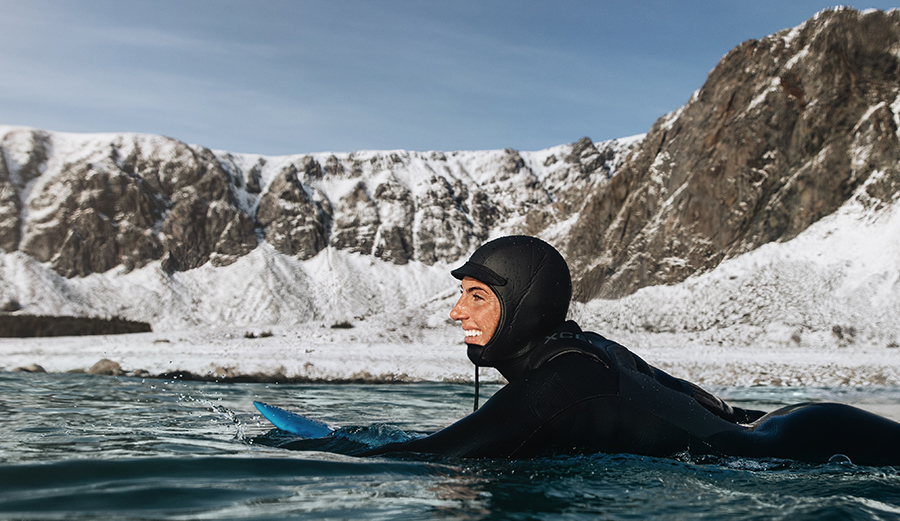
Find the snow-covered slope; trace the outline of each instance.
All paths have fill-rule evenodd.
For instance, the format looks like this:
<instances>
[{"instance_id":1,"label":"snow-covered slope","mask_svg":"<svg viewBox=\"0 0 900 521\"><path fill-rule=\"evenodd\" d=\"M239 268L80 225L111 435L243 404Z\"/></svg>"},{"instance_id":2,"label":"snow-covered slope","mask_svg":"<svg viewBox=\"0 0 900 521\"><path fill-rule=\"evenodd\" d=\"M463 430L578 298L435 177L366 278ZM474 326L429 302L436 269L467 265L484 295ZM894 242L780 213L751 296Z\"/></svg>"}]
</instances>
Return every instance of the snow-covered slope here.
<instances>
[{"instance_id":1,"label":"snow-covered slope","mask_svg":"<svg viewBox=\"0 0 900 521\"><path fill-rule=\"evenodd\" d=\"M603 332L677 375L697 381L725 385L820 385L900 384L900 213L896 208L881 212L866 209L856 201L849 201L834 214L822 219L792 240L768 244L739 257L724 262L714 270L672 286L648 287L620 300L595 300L574 309L573 315L585 327Z\"/></svg>"},{"instance_id":2,"label":"snow-covered slope","mask_svg":"<svg viewBox=\"0 0 900 521\"><path fill-rule=\"evenodd\" d=\"M230 266L214 267L209 264L189 271L170 274L160 269L158 262L130 272L120 269L81 278L66 279L22 253L0 255L0 287L5 295L14 295L22 310L30 314L122 317L150 323L157 330L180 329L197 326L244 326L287 325L313 321L338 322L363 318L389 306L398 309L420 305L453 284L443 276L448 272L445 265L426 266L417 262L399 266L361 255L327 249L309 261L301 261L277 252L265 243Z\"/></svg>"},{"instance_id":3,"label":"snow-covered slope","mask_svg":"<svg viewBox=\"0 0 900 521\"><path fill-rule=\"evenodd\" d=\"M783 243L770 243L737 258L726 261L710 273L693 277L677 285L645 288L628 297L614 301L594 300L582 308L583 316L600 328L621 331L678 334L686 345L692 339L729 345L764 346L793 344L806 347L839 346L861 343L890 349L900 347L900 214L896 209L876 214L868 212L851 202L832 215L822 219L796 238Z\"/></svg>"}]
</instances>

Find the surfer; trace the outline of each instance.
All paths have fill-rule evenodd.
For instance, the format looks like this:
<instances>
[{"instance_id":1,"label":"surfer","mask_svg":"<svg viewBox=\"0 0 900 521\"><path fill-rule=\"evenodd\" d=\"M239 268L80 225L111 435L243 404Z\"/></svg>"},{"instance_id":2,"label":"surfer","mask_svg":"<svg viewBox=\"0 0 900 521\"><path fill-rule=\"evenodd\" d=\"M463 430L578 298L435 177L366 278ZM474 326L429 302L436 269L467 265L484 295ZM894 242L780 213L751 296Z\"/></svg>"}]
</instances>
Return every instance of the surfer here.
<instances>
[{"instance_id":1,"label":"surfer","mask_svg":"<svg viewBox=\"0 0 900 521\"><path fill-rule=\"evenodd\" d=\"M402 452L426 453L460 457L526 458L557 453L627 453L665 457L679 453L782 458L821 463L833 458L871 465L900 465L900 424L851 406L832 403L800 404L769 413L733 407L692 383L671 376L651 366L624 347L593 332L582 331L575 322L566 320L572 290L569 269L561 255L548 243L529 236L509 236L490 241L476 250L465 264L450 273L461 282L462 293L450 316L462 324L469 359L477 366L495 367L509 382L472 414L431 435L355 453L362 456Z\"/></svg>"}]
</instances>

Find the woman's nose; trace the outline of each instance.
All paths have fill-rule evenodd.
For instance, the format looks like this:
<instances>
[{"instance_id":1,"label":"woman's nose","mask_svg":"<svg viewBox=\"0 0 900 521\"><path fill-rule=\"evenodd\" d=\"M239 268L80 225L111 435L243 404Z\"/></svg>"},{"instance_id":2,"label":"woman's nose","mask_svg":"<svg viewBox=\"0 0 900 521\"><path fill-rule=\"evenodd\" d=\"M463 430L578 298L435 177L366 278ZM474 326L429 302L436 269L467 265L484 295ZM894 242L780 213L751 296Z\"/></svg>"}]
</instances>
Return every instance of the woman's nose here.
<instances>
[{"instance_id":1,"label":"woman's nose","mask_svg":"<svg viewBox=\"0 0 900 521\"><path fill-rule=\"evenodd\" d=\"M450 313L450 318L454 320L462 320L466 315L463 308L462 303L462 297L456 304L452 309Z\"/></svg>"}]
</instances>

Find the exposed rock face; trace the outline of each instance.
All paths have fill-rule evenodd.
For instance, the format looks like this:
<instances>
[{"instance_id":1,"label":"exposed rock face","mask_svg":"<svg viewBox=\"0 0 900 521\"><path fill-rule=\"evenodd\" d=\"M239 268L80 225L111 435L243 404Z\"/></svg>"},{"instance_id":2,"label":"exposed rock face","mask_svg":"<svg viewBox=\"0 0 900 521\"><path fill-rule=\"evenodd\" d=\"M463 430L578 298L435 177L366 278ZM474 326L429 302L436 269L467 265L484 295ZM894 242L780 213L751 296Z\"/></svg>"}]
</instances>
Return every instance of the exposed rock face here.
<instances>
[{"instance_id":1,"label":"exposed rock face","mask_svg":"<svg viewBox=\"0 0 900 521\"><path fill-rule=\"evenodd\" d=\"M47 162L50 146L50 138L47 133L39 131L12 133L5 135L0 143L0 250L10 252L18 249L22 238L22 204L30 184L40 176L42 166Z\"/></svg>"},{"instance_id":2,"label":"exposed rock face","mask_svg":"<svg viewBox=\"0 0 900 521\"><path fill-rule=\"evenodd\" d=\"M463 204L466 194L461 183L454 188L444 177L432 176L428 183L426 191L417 198L417 205L420 210L416 216L414 243L416 247L415 259L430 264L445 259L458 259L480 243L485 231L473 229L473 224L467 217Z\"/></svg>"},{"instance_id":3,"label":"exposed rock face","mask_svg":"<svg viewBox=\"0 0 900 521\"><path fill-rule=\"evenodd\" d=\"M105 142L88 142L74 150L54 151L51 136L39 131L20 130L6 133L3 139L3 164L0 168L0 197L3 201L0 240L5 251L20 250L41 261L50 263L57 272L68 277L106 271L120 265L130 270L162 257L165 268L176 270L190 269L210 261L219 265L231 263L257 246L253 220L237 208L233 193L235 182L221 167L217 158L206 149L197 150L171 139L116 136Z\"/></svg>"},{"instance_id":4,"label":"exposed rock face","mask_svg":"<svg viewBox=\"0 0 900 521\"><path fill-rule=\"evenodd\" d=\"M364 254L372 254L380 221L377 205L367 192L365 184L361 182L356 184L353 188L338 201L337 212L337 217L334 223L331 240L331 244L336 248Z\"/></svg>"},{"instance_id":5,"label":"exposed rock face","mask_svg":"<svg viewBox=\"0 0 900 521\"><path fill-rule=\"evenodd\" d=\"M0 155L0 250L8 252L17 250L21 237L21 231L22 223L21 218L22 208L17 188L11 180L4 158Z\"/></svg>"},{"instance_id":6,"label":"exposed rock face","mask_svg":"<svg viewBox=\"0 0 900 521\"><path fill-rule=\"evenodd\" d=\"M373 254L377 257L396 264L406 264L413 256L413 245L412 228L415 211L411 192L392 177L376 186L374 193L374 197L380 209L380 227L375 239L375 244Z\"/></svg>"},{"instance_id":7,"label":"exposed rock face","mask_svg":"<svg viewBox=\"0 0 900 521\"><path fill-rule=\"evenodd\" d=\"M211 260L214 265L227 265L256 247L257 242L253 222L246 213L238 208L235 194L236 186L244 183L237 180L224 169L215 155L207 149L190 147L174 140L166 140L143 152L135 139L121 167L125 173L133 172L154 190L168 212L161 225L161 248L164 267L171 270L193 269Z\"/></svg>"},{"instance_id":8,"label":"exposed rock face","mask_svg":"<svg viewBox=\"0 0 900 521\"><path fill-rule=\"evenodd\" d=\"M868 11L864 15L850 8L825 11L796 29L783 31L762 40L745 42L729 53L710 74L706 83L683 108L659 120L613 179L593 194L572 231L567 257L574 261L579 298L623 296L647 285L676 283L763 244L790 239L855 196L874 208L896 200L900 181L900 146L897 133L900 107L900 72L897 55L900 48L900 12Z\"/></svg>"},{"instance_id":9,"label":"exposed rock face","mask_svg":"<svg viewBox=\"0 0 900 521\"><path fill-rule=\"evenodd\" d=\"M327 231L331 224L331 209L326 200L324 205L315 200L298 178L298 172L293 164L283 170L274 180L266 193L262 196L256 216L258 223L266 228L266 240L280 252L306 259L313 257L327 245Z\"/></svg>"},{"instance_id":10,"label":"exposed rock face","mask_svg":"<svg viewBox=\"0 0 900 521\"><path fill-rule=\"evenodd\" d=\"M305 260L313 257L327 247L372 256L394 263L456 261L474 249L495 229L536 234L581 209L583 189L606 181L611 167L589 139L537 153L521 153L513 150L451 153L366 152L270 158L219 153L158 136L118 135L67 135L13 128L0 133L0 248L7 252L19 250L52 267L64 277L84 276L121 266L130 271L157 259L168 272L194 269L208 262L226 266L256 247L259 236L279 252ZM565 200L577 186L577 202ZM618 150L623 147L613 142L605 146Z\"/></svg>"},{"instance_id":11,"label":"exposed rock face","mask_svg":"<svg viewBox=\"0 0 900 521\"><path fill-rule=\"evenodd\" d=\"M567 155L560 157L553 155L546 158L543 166L551 168L551 173L543 180L543 186L551 196L549 201L536 198L534 208L527 213L522 233L533 235L541 235L541 231L549 227L554 223L566 219L582 210L587 196L605 184L622 165L626 155L617 142L602 142L599 147L586 137L574 144ZM558 246L565 246L569 240L566 233L560 238L548 237Z\"/></svg>"},{"instance_id":12,"label":"exposed rock face","mask_svg":"<svg viewBox=\"0 0 900 521\"><path fill-rule=\"evenodd\" d=\"M165 210L154 196L154 191L139 179L120 171L111 171L86 162L73 166L62 173L51 183L43 183L35 187L34 193L28 204L29 217L26 222L26 236L21 247L23 251L43 262L51 262L55 270L66 276L80 276L108 270L121 263L130 268L159 257L158 243L148 232ZM59 190L62 185L68 190Z\"/></svg>"},{"instance_id":13,"label":"exposed rock face","mask_svg":"<svg viewBox=\"0 0 900 521\"><path fill-rule=\"evenodd\" d=\"M245 214L239 211L225 201L211 201L193 194L176 202L164 221L162 226L163 244L167 252L163 260L163 267L169 270L184 270L198 267L209 261L218 266L230 264L256 247L256 240L253 221Z\"/></svg>"}]
</instances>

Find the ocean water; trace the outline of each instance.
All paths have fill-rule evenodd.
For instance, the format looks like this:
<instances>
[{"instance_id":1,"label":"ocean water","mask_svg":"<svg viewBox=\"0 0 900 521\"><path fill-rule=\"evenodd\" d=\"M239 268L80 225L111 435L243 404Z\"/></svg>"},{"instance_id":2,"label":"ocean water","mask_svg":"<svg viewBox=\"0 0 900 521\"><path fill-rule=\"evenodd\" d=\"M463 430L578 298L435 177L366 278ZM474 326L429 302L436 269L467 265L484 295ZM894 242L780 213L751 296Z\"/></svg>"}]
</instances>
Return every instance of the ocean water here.
<instances>
[{"instance_id":1,"label":"ocean water","mask_svg":"<svg viewBox=\"0 0 900 521\"><path fill-rule=\"evenodd\" d=\"M0 519L646 519L900 519L900 467L873 468L844 463L812 465L780 460L657 458L623 455L548 458L528 461L356 458L329 453L289 451L259 443L279 436L251 405L254 399L296 410L364 435L358 442L375 444L399 433L430 432L468 413L473 399L472 386L449 384L328 385L224 384L62 374L0 373ZM826 388L712 388L735 404L768 410L805 400L832 400L854 403L890 416L899 414L900 387ZM485 400L497 387L482 389Z\"/></svg>"}]
</instances>

